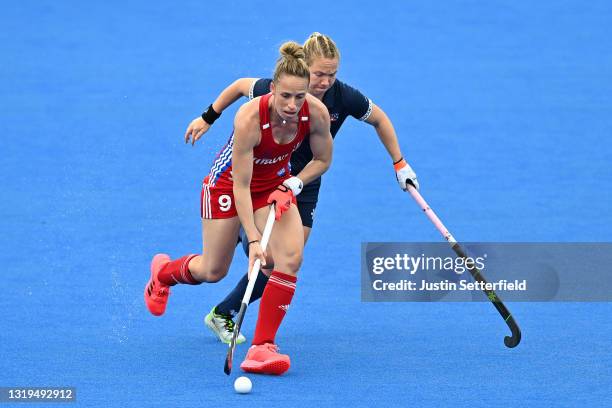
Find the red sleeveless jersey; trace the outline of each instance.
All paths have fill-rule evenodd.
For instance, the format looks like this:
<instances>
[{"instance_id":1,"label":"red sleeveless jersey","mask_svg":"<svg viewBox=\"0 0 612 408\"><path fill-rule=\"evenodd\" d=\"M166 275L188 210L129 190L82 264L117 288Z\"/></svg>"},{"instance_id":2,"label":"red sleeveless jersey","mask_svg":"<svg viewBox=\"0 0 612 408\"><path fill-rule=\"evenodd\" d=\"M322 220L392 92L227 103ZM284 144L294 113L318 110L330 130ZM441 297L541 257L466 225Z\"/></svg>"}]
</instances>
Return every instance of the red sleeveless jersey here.
<instances>
[{"instance_id":1,"label":"red sleeveless jersey","mask_svg":"<svg viewBox=\"0 0 612 408\"><path fill-rule=\"evenodd\" d=\"M286 179L290 177L290 156L300 145L310 130L310 125L308 104L306 100L298 113L298 128L295 136L289 143L279 144L273 139L268 102L272 94L267 94L259 98L259 111L261 138L260 143L253 150L253 169L250 187L252 193L270 191L274 189ZM218 155L205 182L211 187L231 190L234 186L231 174L232 168L231 156L234 139L234 132L228 143Z\"/></svg>"}]
</instances>

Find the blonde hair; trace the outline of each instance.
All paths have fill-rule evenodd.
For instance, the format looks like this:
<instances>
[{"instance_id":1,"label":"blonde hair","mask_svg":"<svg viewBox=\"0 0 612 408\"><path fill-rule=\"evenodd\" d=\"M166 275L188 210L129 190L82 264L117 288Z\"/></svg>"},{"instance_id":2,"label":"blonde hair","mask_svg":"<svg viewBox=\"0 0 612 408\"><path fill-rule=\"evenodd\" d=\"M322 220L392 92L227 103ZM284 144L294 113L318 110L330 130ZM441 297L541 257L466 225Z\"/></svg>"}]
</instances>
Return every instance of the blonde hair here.
<instances>
[{"instance_id":1,"label":"blonde hair","mask_svg":"<svg viewBox=\"0 0 612 408\"><path fill-rule=\"evenodd\" d=\"M281 45L279 49L281 55L277 61L274 72L273 81L276 83L282 74L300 77L309 80L310 78L309 70L305 60L305 55L303 47L299 44L292 41L288 41Z\"/></svg>"},{"instance_id":2,"label":"blonde hair","mask_svg":"<svg viewBox=\"0 0 612 408\"><path fill-rule=\"evenodd\" d=\"M334 41L328 36L314 31L304 43L303 47L306 58L306 62L311 65L315 58L327 58L331 59L340 58L340 53Z\"/></svg>"}]
</instances>

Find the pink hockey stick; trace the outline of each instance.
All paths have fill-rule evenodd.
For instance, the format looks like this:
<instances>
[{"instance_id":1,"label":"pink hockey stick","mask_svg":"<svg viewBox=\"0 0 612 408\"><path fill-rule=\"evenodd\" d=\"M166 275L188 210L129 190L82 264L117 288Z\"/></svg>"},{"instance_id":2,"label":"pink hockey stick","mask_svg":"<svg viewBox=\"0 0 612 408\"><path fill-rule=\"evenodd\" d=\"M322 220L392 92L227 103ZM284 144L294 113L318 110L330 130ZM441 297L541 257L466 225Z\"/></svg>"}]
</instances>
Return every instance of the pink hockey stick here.
<instances>
[{"instance_id":1,"label":"pink hockey stick","mask_svg":"<svg viewBox=\"0 0 612 408\"><path fill-rule=\"evenodd\" d=\"M408 182L408 191L426 215L435 226L441 234L449 243L456 254L461 258L467 258L467 254L437 216L418 191ZM488 298L493 304L500 314L510 329L512 334L511 336L505 336L504 341L505 345L510 348L516 347L519 343L521 339L521 332L519 327L512 315L502 301L493 290L483 290ZM468 269L475 280L483 283L487 282L478 268L471 264L466 263Z\"/></svg>"}]
</instances>

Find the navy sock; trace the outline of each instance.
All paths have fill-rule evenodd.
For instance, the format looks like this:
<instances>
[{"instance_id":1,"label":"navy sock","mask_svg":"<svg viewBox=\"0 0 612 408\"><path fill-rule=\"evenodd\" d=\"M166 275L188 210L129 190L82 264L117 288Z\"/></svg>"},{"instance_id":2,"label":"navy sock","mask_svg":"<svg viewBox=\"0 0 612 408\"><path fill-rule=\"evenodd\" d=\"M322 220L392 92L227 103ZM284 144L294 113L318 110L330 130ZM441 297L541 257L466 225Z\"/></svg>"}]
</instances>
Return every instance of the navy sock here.
<instances>
[{"instance_id":1,"label":"navy sock","mask_svg":"<svg viewBox=\"0 0 612 408\"><path fill-rule=\"evenodd\" d=\"M215 313L234 316L238 313L248 282L248 277L246 273L232 291L227 295L225 299L218 304L215 308ZM257 277L249 303L250 304L262 297L265 288L268 281L268 277L264 273L260 271Z\"/></svg>"}]
</instances>

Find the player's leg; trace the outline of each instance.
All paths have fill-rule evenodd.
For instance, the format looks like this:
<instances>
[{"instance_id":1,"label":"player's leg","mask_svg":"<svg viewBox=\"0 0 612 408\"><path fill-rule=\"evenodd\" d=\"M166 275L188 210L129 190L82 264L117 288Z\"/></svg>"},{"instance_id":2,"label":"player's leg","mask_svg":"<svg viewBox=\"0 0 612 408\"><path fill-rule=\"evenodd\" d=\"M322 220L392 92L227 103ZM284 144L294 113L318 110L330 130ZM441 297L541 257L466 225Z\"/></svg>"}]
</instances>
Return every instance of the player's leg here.
<instances>
[{"instance_id":1,"label":"player's leg","mask_svg":"<svg viewBox=\"0 0 612 408\"><path fill-rule=\"evenodd\" d=\"M302 225L304 239L302 249L307 241L312 229L314 213L316 206L316 202L298 202L297 207ZM258 280L256 282L256 286L251 297L250 303L258 299L262 296L267 283L270 276L275 269L276 264L267 264L266 267L262 269L258 276ZM245 275L243 278L248 285L248 276ZM272 245L268 248L268 252L274 251ZM245 252L248 257L248 247Z\"/></svg>"},{"instance_id":2,"label":"player's leg","mask_svg":"<svg viewBox=\"0 0 612 408\"><path fill-rule=\"evenodd\" d=\"M278 349L275 343L275 336L290 305L295 291L297 276L302 260L304 242L303 229L298 211L296 206L291 206L276 223L268 246L274 251L275 263L275 269L272 273L266 286L261 300L254 338L250 349L241 367L245 371L258 373L273 374L282 374L289 368L290 364L289 356L278 353ZM266 214L260 210L255 213L256 222L261 224Z\"/></svg>"},{"instance_id":3,"label":"player's leg","mask_svg":"<svg viewBox=\"0 0 612 408\"><path fill-rule=\"evenodd\" d=\"M218 337L221 342L228 344L230 343L233 335L235 326L233 318L237 313L240 308L242 299L248 284L248 276L246 273L234 288L221 303L211 309L209 313L204 317L204 321L207 327ZM257 282L265 287L267 280L267 276L260 272L258 274L258 280L255 284L257 288ZM272 251L268 249L266 264L272 266L274 265ZM247 340L242 333L239 333L236 339L237 345L242 343ZM257 289L263 292L263 287ZM242 227L239 232L243 232ZM261 297L260 293L257 297Z\"/></svg>"},{"instance_id":4,"label":"player's leg","mask_svg":"<svg viewBox=\"0 0 612 408\"><path fill-rule=\"evenodd\" d=\"M164 313L170 292L170 287L179 284L199 285L204 282L217 282L225 276L229 268L235 247L235 241L238 233L239 223L237 216L229 219L202 220L203 243L203 251L201 255L191 253L173 261L167 254L156 254L151 264L151 277L145 289L145 302L151 313L158 316Z\"/></svg>"},{"instance_id":5,"label":"player's leg","mask_svg":"<svg viewBox=\"0 0 612 408\"><path fill-rule=\"evenodd\" d=\"M191 258L188 269L193 277L200 282L206 282L213 283L217 282L225 277L229 269L234 254L235 244L240 226L238 216L228 219L202 219L202 253Z\"/></svg>"},{"instance_id":6,"label":"player's leg","mask_svg":"<svg viewBox=\"0 0 612 408\"><path fill-rule=\"evenodd\" d=\"M197 285L203 282L216 282L225 276L229 268L233 255L238 234L239 222L233 202L231 191L218 191L205 184L201 195L203 251L201 255L191 253L173 261L167 254L156 254L151 264L151 277L145 288L144 298L147 306L151 313L158 316L164 313L170 292L170 287L180 283L192 285Z\"/></svg>"},{"instance_id":7,"label":"player's leg","mask_svg":"<svg viewBox=\"0 0 612 408\"><path fill-rule=\"evenodd\" d=\"M248 276L246 273L227 297L214 308L215 312L227 315L233 316L240 306L240 302L248 284ZM297 206L300 214L301 221L303 226L304 242L306 242L312 229L314 212L316 206L316 202L309 203L298 202ZM260 299L263 294L269 276L273 269L274 264L269 261L265 268L260 271L251 296L250 303ZM243 250L248 258L248 240L241 239ZM240 233L244 234L242 228Z\"/></svg>"},{"instance_id":8,"label":"player's leg","mask_svg":"<svg viewBox=\"0 0 612 408\"><path fill-rule=\"evenodd\" d=\"M232 338L234 325L233 318L239 309L244 294L248 283L248 275L245 273L231 292L205 316L205 323L222 342L228 343ZM297 205L303 227L304 237L304 242L306 242L310 234L313 225L314 213L316 206L316 201L310 202L298 201ZM257 277L249 303L250 304L257 300L262 296L270 275L273 270L273 262L267 261L266 269L262 268ZM243 250L248 258L248 240L244 234L242 227L240 231ZM240 333L237 339L238 345L247 339ZM266 252L271 255L271 248Z\"/></svg>"}]
</instances>

